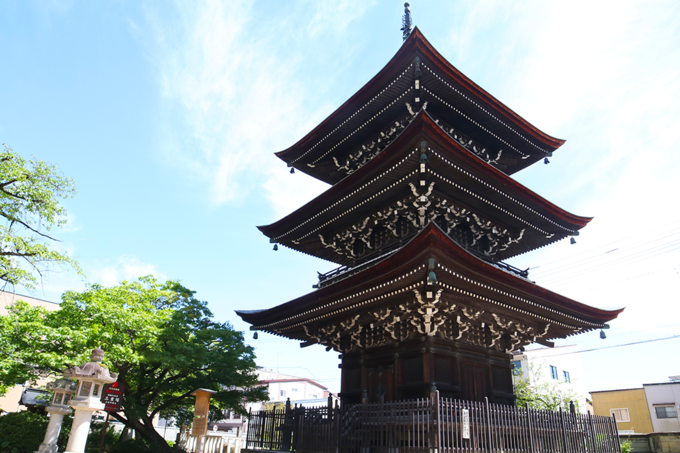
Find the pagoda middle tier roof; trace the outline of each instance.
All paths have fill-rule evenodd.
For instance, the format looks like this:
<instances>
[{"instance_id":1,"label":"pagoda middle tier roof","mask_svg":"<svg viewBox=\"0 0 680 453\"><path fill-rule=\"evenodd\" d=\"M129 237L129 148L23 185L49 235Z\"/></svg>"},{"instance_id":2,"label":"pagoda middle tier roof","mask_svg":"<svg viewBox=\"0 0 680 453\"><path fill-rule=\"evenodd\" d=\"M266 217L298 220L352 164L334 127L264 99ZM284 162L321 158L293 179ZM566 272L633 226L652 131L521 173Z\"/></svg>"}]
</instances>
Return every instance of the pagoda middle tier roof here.
<instances>
[{"instance_id":1,"label":"pagoda middle tier roof","mask_svg":"<svg viewBox=\"0 0 680 453\"><path fill-rule=\"evenodd\" d=\"M336 235L374 218L387 208L402 203L402 207L414 210L413 199L422 200L421 180L425 180L429 206L428 220L442 214L441 203L467 213L467 221L488 224L498 231L507 230L510 237L517 238L510 246L492 256L495 262L541 247L575 233L592 219L574 215L553 204L470 152L446 132L422 109L400 135L383 151L365 165L302 207L273 224L257 227L272 241L302 252L344 265L356 262L354 257L340 254L327 244ZM428 163L423 167L420 161L423 151L427 157Z\"/></svg>"},{"instance_id":2,"label":"pagoda middle tier roof","mask_svg":"<svg viewBox=\"0 0 680 453\"><path fill-rule=\"evenodd\" d=\"M426 291L438 292L437 301L454 301L467 317L471 308L484 315L478 320L486 320L487 324L493 322L510 329L510 320L517 325L534 326L534 330L544 332L542 340L561 338L577 333L604 327L605 323L615 318L624 309L604 310L583 304L553 292L475 257L454 241L435 224L431 222L400 250L338 284L331 285L275 307L263 310L235 312L244 320L252 325L251 330L260 330L298 340L308 341L310 328L335 324L388 309L394 313L416 299L422 303L419 295L414 296L414 292L424 295Z\"/></svg>"},{"instance_id":3,"label":"pagoda middle tier roof","mask_svg":"<svg viewBox=\"0 0 680 453\"><path fill-rule=\"evenodd\" d=\"M539 130L472 81L452 65L430 44L416 27L385 67L355 94L313 130L291 147L275 154L289 165L320 180L333 184L347 176L332 159L342 162L350 155L365 145L380 139L379 131L391 126L409 110L416 110L426 102L431 113L449 126L490 151L494 156L502 150L503 156L498 166L508 174L516 172L542 159L562 145L565 141L550 136Z\"/></svg>"}]
</instances>

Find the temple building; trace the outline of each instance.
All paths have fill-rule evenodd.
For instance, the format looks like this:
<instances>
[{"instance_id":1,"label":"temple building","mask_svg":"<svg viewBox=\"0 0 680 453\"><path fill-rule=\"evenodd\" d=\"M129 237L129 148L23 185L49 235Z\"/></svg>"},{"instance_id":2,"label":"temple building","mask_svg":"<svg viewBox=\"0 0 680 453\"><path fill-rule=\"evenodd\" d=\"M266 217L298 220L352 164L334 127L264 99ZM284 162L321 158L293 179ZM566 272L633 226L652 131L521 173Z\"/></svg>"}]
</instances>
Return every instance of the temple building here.
<instances>
[{"instance_id":1,"label":"temple building","mask_svg":"<svg viewBox=\"0 0 680 453\"><path fill-rule=\"evenodd\" d=\"M536 285L527 274L503 262L507 259L576 235L592 218L574 215L556 206L511 178L513 174L552 155L565 142L538 130L460 72L440 55L417 29L406 27L404 44L380 72L332 114L293 146L275 154L292 168L332 185L328 190L283 219L258 229L274 243L339 264L337 269L320 276L314 292L266 310L236 311L254 329L300 341L302 347L317 344L340 353L342 373L341 398L345 402L405 400L426 397L434 384L442 396L477 401L488 397L491 403L514 404L510 353L532 343L552 346L551 340L605 327L621 310L605 311L574 301Z\"/></svg>"}]
</instances>

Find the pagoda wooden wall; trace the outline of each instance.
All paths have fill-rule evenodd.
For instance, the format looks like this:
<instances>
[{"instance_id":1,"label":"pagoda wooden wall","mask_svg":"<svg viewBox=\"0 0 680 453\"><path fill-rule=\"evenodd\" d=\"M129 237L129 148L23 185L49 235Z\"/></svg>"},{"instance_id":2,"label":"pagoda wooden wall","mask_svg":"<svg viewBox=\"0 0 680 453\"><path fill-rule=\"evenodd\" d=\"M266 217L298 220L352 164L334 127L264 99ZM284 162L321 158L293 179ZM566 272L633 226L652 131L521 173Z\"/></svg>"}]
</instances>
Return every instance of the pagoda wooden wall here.
<instances>
[{"instance_id":1,"label":"pagoda wooden wall","mask_svg":"<svg viewBox=\"0 0 680 453\"><path fill-rule=\"evenodd\" d=\"M340 395L343 401L349 403L360 403L365 389L369 402L379 402L381 394L388 401L422 398L429 396L431 385L434 382L442 397L481 401L488 396L489 402L514 405L515 399L513 391L510 359L511 355L464 343L432 337L420 337L418 338L358 352L346 353L342 355L342 391Z\"/></svg>"}]
</instances>

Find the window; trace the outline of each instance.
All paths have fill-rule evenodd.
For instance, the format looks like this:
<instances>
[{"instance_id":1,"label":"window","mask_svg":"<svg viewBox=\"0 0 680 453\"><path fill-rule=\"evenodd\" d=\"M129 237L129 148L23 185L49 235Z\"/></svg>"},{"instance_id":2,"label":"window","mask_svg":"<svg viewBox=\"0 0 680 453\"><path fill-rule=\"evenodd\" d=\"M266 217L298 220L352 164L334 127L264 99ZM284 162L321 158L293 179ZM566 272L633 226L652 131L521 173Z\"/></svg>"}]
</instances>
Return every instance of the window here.
<instances>
[{"instance_id":1,"label":"window","mask_svg":"<svg viewBox=\"0 0 680 453\"><path fill-rule=\"evenodd\" d=\"M521 376L522 374L522 368L521 361L513 361L512 363L511 361L512 368L512 372L514 376Z\"/></svg>"},{"instance_id":2,"label":"window","mask_svg":"<svg viewBox=\"0 0 680 453\"><path fill-rule=\"evenodd\" d=\"M569 383L571 382L570 377L570 373L567 371L563 371L563 374L565 382Z\"/></svg>"},{"instance_id":3,"label":"window","mask_svg":"<svg viewBox=\"0 0 680 453\"><path fill-rule=\"evenodd\" d=\"M619 408L617 409L610 409L610 413L614 416L617 422L629 422L630 420L629 412L627 408Z\"/></svg>"},{"instance_id":4,"label":"window","mask_svg":"<svg viewBox=\"0 0 680 453\"><path fill-rule=\"evenodd\" d=\"M293 393L294 392L297 392L299 390L296 388L292 388Z\"/></svg>"},{"instance_id":5,"label":"window","mask_svg":"<svg viewBox=\"0 0 680 453\"><path fill-rule=\"evenodd\" d=\"M315 394L314 394L312 395L311 396L312 399L316 399L319 397Z\"/></svg>"},{"instance_id":6,"label":"window","mask_svg":"<svg viewBox=\"0 0 680 453\"><path fill-rule=\"evenodd\" d=\"M286 391L284 390L280 390L280 395L281 397L285 397L286 395Z\"/></svg>"},{"instance_id":7,"label":"window","mask_svg":"<svg viewBox=\"0 0 680 453\"><path fill-rule=\"evenodd\" d=\"M677 418L677 412L674 406L673 405L670 405L666 406L657 406L655 407L656 415L657 419L668 418Z\"/></svg>"},{"instance_id":8,"label":"window","mask_svg":"<svg viewBox=\"0 0 680 453\"><path fill-rule=\"evenodd\" d=\"M92 388L92 382L88 382L86 381L87 382L82 382L81 387L79 394L81 396L86 396L86 397L90 396Z\"/></svg>"},{"instance_id":9,"label":"window","mask_svg":"<svg viewBox=\"0 0 680 453\"><path fill-rule=\"evenodd\" d=\"M558 379L558 371L556 367L551 365L550 364L550 368L551 378L554 379Z\"/></svg>"}]
</instances>

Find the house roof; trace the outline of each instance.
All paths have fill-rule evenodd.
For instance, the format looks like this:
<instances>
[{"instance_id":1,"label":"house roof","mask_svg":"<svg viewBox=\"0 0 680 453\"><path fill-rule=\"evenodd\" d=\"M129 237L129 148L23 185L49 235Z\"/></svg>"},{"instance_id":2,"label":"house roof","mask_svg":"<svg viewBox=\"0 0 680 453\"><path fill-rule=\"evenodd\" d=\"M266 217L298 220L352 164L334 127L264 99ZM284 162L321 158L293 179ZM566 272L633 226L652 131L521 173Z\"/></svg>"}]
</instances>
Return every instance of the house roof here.
<instances>
[{"instance_id":1,"label":"house roof","mask_svg":"<svg viewBox=\"0 0 680 453\"><path fill-rule=\"evenodd\" d=\"M308 378L298 378L294 379L281 379L261 380L258 382L266 384L275 383L283 383L302 382L306 382L316 386L324 390L328 390L328 388L317 382Z\"/></svg>"}]
</instances>

